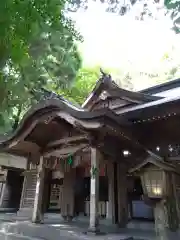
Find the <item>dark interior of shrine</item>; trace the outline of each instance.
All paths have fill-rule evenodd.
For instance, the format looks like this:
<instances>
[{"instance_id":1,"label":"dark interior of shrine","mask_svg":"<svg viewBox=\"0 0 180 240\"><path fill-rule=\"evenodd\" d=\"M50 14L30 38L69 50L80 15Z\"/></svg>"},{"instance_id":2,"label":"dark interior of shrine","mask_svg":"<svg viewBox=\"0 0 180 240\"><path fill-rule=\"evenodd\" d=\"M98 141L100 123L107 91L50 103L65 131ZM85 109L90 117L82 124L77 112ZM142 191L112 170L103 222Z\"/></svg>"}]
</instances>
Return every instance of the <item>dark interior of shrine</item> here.
<instances>
[{"instance_id":1,"label":"dark interior of shrine","mask_svg":"<svg viewBox=\"0 0 180 240\"><path fill-rule=\"evenodd\" d=\"M143 192L143 191L140 178L136 177L133 177L133 183L131 189L129 189L127 194L128 196L128 201L130 214L131 218L136 219L142 219L153 220L153 214L152 210L149 206L145 205L142 198ZM90 200L90 177L77 177L74 185L75 189L75 212L76 216L80 214L82 214L86 215L85 210L85 202L91 201ZM59 191L58 189L63 185L63 178L59 179L57 179L51 180L50 189L51 187L50 192L55 191L53 192L57 191L57 201L55 202L51 202L50 198L50 194L49 197L48 207L47 211L50 212L60 212L60 208L58 207ZM99 201L104 203L108 201L108 180L107 176L100 176L99 179Z\"/></svg>"},{"instance_id":2,"label":"dark interior of shrine","mask_svg":"<svg viewBox=\"0 0 180 240\"><path fill-rule=\"evenodd\" d=\"M4 191L3 196L2 194L3 198L1 200L1 205L2 211L16 211L19 209L21 196L22 188L23 186L24 176L22 176L21 171L9 169L7 176L7 181L3 183L2 181L1 186L1 192ZM5 189L4 187L5 185Z\"/></svg>"}]
</instances>

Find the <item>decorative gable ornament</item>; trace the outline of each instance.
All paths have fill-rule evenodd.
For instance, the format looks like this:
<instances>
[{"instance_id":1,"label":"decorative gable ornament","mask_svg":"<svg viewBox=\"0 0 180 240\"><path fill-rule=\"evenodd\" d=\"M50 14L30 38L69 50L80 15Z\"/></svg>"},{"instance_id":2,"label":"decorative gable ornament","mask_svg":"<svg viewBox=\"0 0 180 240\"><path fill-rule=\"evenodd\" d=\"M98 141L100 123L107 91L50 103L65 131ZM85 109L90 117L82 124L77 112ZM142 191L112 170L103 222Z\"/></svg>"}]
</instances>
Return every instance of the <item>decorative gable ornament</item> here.
<instances>
[{"instance_id":1,"label":"decorative gable ornament","mask_svg":"<svg viewBox=\"0 0 180 240\"><path fill-rule=\"evenodd\" d=\"M106 100L107 99L109 94L108 93L107 91L103 91L100 95L99 98L102 100Z\"/></svg>"}]
</instances>

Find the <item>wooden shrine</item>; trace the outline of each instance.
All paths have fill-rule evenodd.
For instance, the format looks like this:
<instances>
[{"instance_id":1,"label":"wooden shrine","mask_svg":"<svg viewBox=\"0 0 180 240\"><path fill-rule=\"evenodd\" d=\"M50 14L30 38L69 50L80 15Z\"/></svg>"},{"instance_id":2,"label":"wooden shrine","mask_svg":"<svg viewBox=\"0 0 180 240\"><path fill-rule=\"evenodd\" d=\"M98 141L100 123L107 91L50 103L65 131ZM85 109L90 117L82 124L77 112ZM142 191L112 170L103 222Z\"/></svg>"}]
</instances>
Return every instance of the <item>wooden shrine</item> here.
<instances>
[{"instance_id":1,"label":"wooden shrine","mask_svg":"<svg viewBox=\"0 0 180 240\"><path fill-rule=\"evenodd\" d=\"M47 206L47 199L51 194L48 185L51 180L55 179L53 172L59 171L63 177L63 183L61 187L56 186L53 188L61 189L59 194L61 213L65 220L70 220L76 215L78 202L82 203L78 208L80 210L84 200L75 191L76 188L75 183L79 179L89 177L91 185L89 198L90 210L90 231L98 231L98 208L99 188L100 180L99 176L103 176L108 178L108 217L113 223L117 223L121 227L125 227L128 221L128 200L127 196L128 188L128 182L127 178L129 169L141 164L150 154L155 154L159 156L166 165L173 163L177 168L180 161L180 153L179 148L180 140L180 130L179 126L180 112L180 96L169 98L151 95L146 93L129 91L118 87L112 79L110 75L103 74L90 95L81 107L74 106L62 97L55 94L51 94L28 111L25 115L17 129L14 133L5 137L0 143L0 150L5 153L9 153L18 156L22 156L28 159L27 169L23 172L24 180L19 211L19 214L30 214L33 222L40 222L43 218L43 214ZM75 200L75 195L77 195L79 200ZM57 185L55 180L54 181L53 185ZM176 201L179 201L177 196Z\"/></svg>"}]
</instances>

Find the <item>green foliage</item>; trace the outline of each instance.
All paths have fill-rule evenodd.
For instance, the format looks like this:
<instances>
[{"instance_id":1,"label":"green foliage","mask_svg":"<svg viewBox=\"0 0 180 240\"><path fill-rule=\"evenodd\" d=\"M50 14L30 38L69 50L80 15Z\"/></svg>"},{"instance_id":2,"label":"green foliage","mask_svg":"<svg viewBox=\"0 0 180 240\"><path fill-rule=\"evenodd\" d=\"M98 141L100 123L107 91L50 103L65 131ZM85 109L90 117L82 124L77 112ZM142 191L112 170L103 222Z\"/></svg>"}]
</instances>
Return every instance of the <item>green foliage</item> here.
<instances>
[{"instance_id":1,"label":"green foliage","mask_svg":"<svg viewBox=\"0 0 180 240\"><path fill-rule=\"evenodd\" d=\"M15 63L23 62L26 59L30 57L28 51L30 47L30 43L34 40L41 36L43 32L50 34L54 31L59 31L61 32L65 30L73 33L73 35L77 35L76 34L73 27L69 20L65 18L63 10L66 0L55 0L51 1L43 0L8 0L4 1L1 1L0 6L1 23L0 36L0 51L1 55L0 66L4 66L6 62L9 58Z\"/></svg>"},{"instance_id":2,"label":"green foliage","mask_svg":"<svg viewBox=\"0 0 180 240\"><path fill-rule=\"evenodd\" d=\"M99 68L98 67L94 68L84 68L80 69L77 75L76 79L69 88L60 89L55 92L63 96L73 103L80 105L83 103L94 87L96 82L99 78ZM54 90L53 86L49 86L49 89Z\"/></svg>"},{"instance_id":3,"label":"green foliage","mask_svg":"<svg viewBox=\"0 0 180 240\"><path fill-rule=\"evenodd\" d=\"M64 0L55 0L51 1L43 0L8 0L0 2L1 27L0 30L0 114L0 124L5 132L8 126L15 129L22 115L35 100L32 94L32 90L36 90L46 85L51 81L57 88L67 86L73 81L80 66L81 60L76 45L76 41L82 41L81 37L75 29L72 21L65 16L65 4L68 2Z\"/></svg>"}]
</instances>

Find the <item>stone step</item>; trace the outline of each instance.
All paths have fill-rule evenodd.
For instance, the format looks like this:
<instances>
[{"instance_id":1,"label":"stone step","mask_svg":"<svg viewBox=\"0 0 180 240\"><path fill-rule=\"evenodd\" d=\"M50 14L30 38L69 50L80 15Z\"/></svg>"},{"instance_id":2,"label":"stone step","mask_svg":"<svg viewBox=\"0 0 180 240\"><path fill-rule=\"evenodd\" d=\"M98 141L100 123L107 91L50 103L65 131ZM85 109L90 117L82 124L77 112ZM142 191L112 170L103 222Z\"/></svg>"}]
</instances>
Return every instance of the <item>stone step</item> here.
<instances>
[{"instance_id":1,"label":"stone step","mask_svg":"<svg viewBox=\"0 0 180 240\"><path fill-rule=\"evenodd\" d=\"M39 225L33 224L27 221L22 221L24 222L6 223L4 223L0 224L0 233L5 234L9 237L8 240L12 238L10 237L13 236L15 240L16 235L17 236L21 236L21 239L25 239L29 240L31 239L36 240L58 240L62 239L64 240L77 239L75 234L62 229L58 229L54 227L46 225L40 224Z\"/></svg>"},{"instance_id":2,"label":"stone step","mask_svg":"<svg viewBox=\"0 0 180 240\"><path fill-rule=\"evenodd\" d=\"M46 239L39 238L35 238L28 236L26 236L18 234L10 233L6 233L2 231L0 231L0 239L3 240L44 240Z\"/></svg>"}]
</instances>

